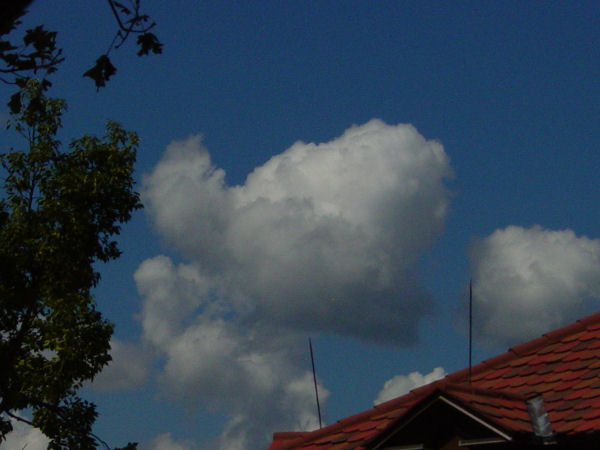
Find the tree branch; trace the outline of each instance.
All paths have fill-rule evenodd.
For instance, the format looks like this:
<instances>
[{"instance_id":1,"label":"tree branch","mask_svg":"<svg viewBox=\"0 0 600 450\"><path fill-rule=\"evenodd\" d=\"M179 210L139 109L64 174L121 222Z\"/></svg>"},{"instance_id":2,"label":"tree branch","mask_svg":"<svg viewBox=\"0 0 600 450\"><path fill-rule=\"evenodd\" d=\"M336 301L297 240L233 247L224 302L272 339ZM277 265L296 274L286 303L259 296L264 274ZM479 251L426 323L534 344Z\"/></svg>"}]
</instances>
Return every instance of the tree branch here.
<instances>
[{"instance_id":1,"label":"tree branch","mask_svg":"<svg viewBox=\"0 0 600 450\"><path fill-rule=\"evenodd\" d=\"M155 26L155 23L152 23L146 27L137 29L135 27L140 24L143 20L143 16L139 15L139 2L136 2L135 9L131 21L131 25L128 27L124 25L118 12L116 8L114 0L107 0L110 7L120 29L128 34L132 32L135 33L143 33L147 32Z\"/></svg>"},{"instance_id":2,"label":"tree branch","mask_svg":"<svg viewBox=\"0 0 600 450\"><path fill-rule=\"evenodd\" d=\"M14 414L9 411L5 411L6 414L10 417L18 421L29 425L33 427L34 426L32 422L28 420Z\"/></svg>"}]
</instances>

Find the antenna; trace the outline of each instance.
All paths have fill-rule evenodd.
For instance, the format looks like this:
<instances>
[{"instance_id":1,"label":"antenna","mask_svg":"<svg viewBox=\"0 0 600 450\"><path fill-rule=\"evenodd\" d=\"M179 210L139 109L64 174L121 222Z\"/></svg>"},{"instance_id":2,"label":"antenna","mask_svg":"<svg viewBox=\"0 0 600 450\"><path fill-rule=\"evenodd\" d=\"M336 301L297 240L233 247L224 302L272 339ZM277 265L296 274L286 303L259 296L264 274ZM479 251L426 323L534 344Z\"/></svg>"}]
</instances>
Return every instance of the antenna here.
<instances>
[{"instance_id":1,"label":"antenna","mask_svg":"<svg viewBox=\"0 0 600 450\"><path fill-rule=\"evenodd\" d=\"M469 344L468 367L469 367L468 374L468 381L471 385L471 379L472 357L472 309L473 305L472 286L472 278L469 281Z\"/></svg>"},{"instance_id":2,"label":"antenna","mask_svg":"<svg viewBox=\"0 0 600 450\"><path fill-rule=\"evenodd\" d=\"M322 422L320 406L319 400L317 383L315 367L313 352L312 343L310 337L309 338L309 345L312 368L315 392L317 409L319 422L319 428L322 428Z\"/></svg>"}]
</instances>

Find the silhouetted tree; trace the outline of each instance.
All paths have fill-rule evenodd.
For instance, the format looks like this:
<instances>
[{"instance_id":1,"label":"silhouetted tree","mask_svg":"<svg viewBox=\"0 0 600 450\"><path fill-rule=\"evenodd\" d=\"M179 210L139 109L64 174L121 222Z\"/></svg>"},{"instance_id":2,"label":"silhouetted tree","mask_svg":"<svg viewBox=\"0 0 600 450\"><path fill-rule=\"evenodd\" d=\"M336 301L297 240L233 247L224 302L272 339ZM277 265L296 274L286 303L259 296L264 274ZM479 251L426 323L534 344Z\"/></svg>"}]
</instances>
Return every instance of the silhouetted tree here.
<instances>
[{"instance_id":1,"label":"silhouetted tree","mask_svg":"<svg viewBox=\"0 0 600 450\"><path fill-rule=\"evenodd\" d=\"M10 32L17 29L22 24L21 19L28 12L33 0L2 0L0 22L0 74L2 82L14 84L22 90L32 77L41 78L40 88L44 92L51 84L47 76L57 70L58 66L64 59L62 51L56 44L56 31L46 30L42 24L26 30L19 42L13 42L7 37ZM137 36L138 56L161 53L163 45L152 31L155 26L150 17L142 12L140 0L131 0L126 4L112 0L106 0L109 8L113 15L117 29L106 53L98 56L94 65L82 75L93 80L97 88L103 87L116 72L116 68L111 62L109 56L111 50L121 47L131 35ZM18 91L10 99L9 106L12 113L19 113L21 105Z\"/></svg>"},{"instance_id":2,"label":"silhouetted tree","mask_svg":"<svg viewBox=\"0 0 600 450\"><path fill-rule=\"evenodd\" d=\"M9 125L26 139L22 149L1 149L0 228L0 443L12 429L12 421L22 421L40 429L50 440L49 449L92 449L109 446L91 431L97 415L95 405L79 397L78 392L85 381L92 380L111 359L109 352L113 327L97 310L91 291L101 279L95 264L119 258L120 251L114 238L133 211L141 207L139 196L134 190L133 172L138 139L135 133L125 131L116 122L108 122L104 137L85 136L72 142L67 150L63 149L56 136L66 104L63 100L48 98L46 94L51 84L48 78L65 58L56 44L56 32L47 30L41 25L24 31L18 43L12 41L33 0L0 0L0 81L17 86L8 103L11 114ZM112 0L106 0L115 20L117 30L107 52L96 59L96 63L82 75L93 79L97 88L102 87L116 71L109 58L110 51L120 47L132 34L137 36L138 56L162 52L162 45L151 31L155 25L140 9L140 0L131 0L126 4ZM31 411L31 420L18 415L19 410ZM130 443L121 450L133 450L137 445Z\"/></svg>"}]
</instances>

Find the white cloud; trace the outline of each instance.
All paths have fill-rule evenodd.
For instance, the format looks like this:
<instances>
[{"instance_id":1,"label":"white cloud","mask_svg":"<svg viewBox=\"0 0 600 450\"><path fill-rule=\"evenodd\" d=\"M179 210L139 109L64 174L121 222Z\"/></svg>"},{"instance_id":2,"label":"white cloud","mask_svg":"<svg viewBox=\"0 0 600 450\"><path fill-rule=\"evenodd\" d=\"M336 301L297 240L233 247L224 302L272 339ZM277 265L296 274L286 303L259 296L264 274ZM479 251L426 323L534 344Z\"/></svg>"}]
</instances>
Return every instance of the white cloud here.
<instances>
[{"instance_id":1,"label":"white cloud","mask_svg":"<svg viewBox=\"0 0 600 450\"><path fill-rule=\"evenodd\" d=\"M37 429L17 420L11 419L13 427L13 431L6 436L6 440L0 445L1 448L12 449L41 450L45 450L48 447L49 439Z\"/></svg>"},{"instance_id":2,"label":"white cloud","mask_svg":"<svg viewBox=\"0 0 600 450\"><path fill-rule=\"evenodd\" d=\"M415 262L442 232L450 198L443 181L453 173L440 143L425 140L411 125L388 126L377 119L349 129L340 137L324 144L297 143L253 171L242 186L227 187L224 171L213 166L199 136L171 144L153 172L144 181L143 200L156 227L167 242L179 249L189 262L177 265L163 255L144 261L134 276L144 302L141 316L145 339L164 355L165 365L160 380L166 391L184 401L225 408L231 419L215 446L224 449L245 449L268 444L273 430L314 428L317 422L311 378L307 369L305 337L308 331L339 333L373 341L409 344L415 340L418 320L430 311L431 300L412 274ZM324 403L328 393L321 387Z\"/></svg>"},{"instance_id":3,"label":"white cloud","mask_svg":"<svg viewBox=\"0 0 600 450\"><path fill-rule=\"evenodd\" d=\"M191 450L195 448L192 442L184 441L178 441L173 438L170 433L161 434L154 438L147 450Z\"/></svg>"},{"instance_id":4,"label":"white cloud","mask_svg":"<svg viewBox=\"0 0 600 450\"><path fill-rule=\"evenodd\" d=\"M600 240L576 236L572 230L552 231L537 226L527 229L515 226L511 226L496 231L486 238L472 244L470 257L474 280L473 288L474 298L474 322L476 331L489 343L510 345L530 339L580 317L589 299L600 299Z\"/></svg>"},{"instance_id":5,"label":"white cloud","mask_svg":"<svg viewBox=\"0 0 600 450\"><path fill-rule=\"evenodd\" d=\"M414 262L442 232L449 199L443 180L452 175L448 159L439 143L425 140L411 125L388 126L377 119L364 125L352 127L336 140L319 145L298 143L253 171L243 186L227 187L223 171L214 167L198 136L171 144L160 162L144 182L144 201L159 231L196 263L202 274L218 284L236 313L250 314L296 329L331 331L367 339L408 343L415 338L416 322L430 310L430 300L411 274Z\"/></svg>"},{"instance_id":6,"label":"white cloud","mask_svg":"<svg viewBox=\"0 0 600 450\"><path fill-rule=\"evenodd\" d=\"M252 448L261 443L266 445L274 429L314 429L317 424L312 381L300 354L305 348L298 336L285 330L264 326L261 322L241 323L218 316L220 309L211 307L209 298L199 299L192 295L194 283L202 279L194 267L182 264L177 266L167 257L159 257L145 262L135 274L136 281L147 297L141 316L144 334L165 356L164 370L159 379L166 393L175 397L188 406L201 405L219 409L230 415L231 419L223 433L211 448L231 449L240 448ZM168 330L157 325L162 319L169 323ZM326 400L328 391L321 385L322 398ZM187 318L180 313L188 310ZM158 282L162 288L152 288Z\"/></svg>"},{"instance_id":7,"label":"white cloud","mask_svg":"<svg viewBox=\"0 0 600 450\"><path fill-rule=\"evenodd\" d=\"M311 375L294 357L294 345L298 346L302 341L291 335L278 336L268 330L262 331L259 326L241 328L221 319L209 320L201 317L196 324L189 326L166 350L167 360L161 380L171 394L190 406L202 404L223 410L230 415L230 419L216 446L221 449L246 449L267 444L274 429L286 429L303 430L316 428L317 422L313 385ZM320 385L321 396L325 403L329 392Z\"/></svg>"},{"instance_id":8,"label":"white cloud","mask_svg":"<svg viewBox=\"0 0 600 450\"><path fill-rule=\"evenodd\" d=\"M106 391L125 389L132 389L144 384L149 372L150 357L149 352L143 350L140 345L122 342L114 337L110 341L111 348L110 352L112 360L94 380L90 387L95 390Z\"/></svg>"},{"instance_id":9,"label":"white cloud","mask_svg":"<svg viewBox=\"0 0 600 450\"><path fill-rule=\"evenodd\" d=\"M210 297L210 281L200 273L197 267L190 265L180 265L176 268L169 257L157 256L142 263L134 275L137 287L144 298L143 312L144 336L147 340L162 349L172 341L184 328L197 309L201 312L201 308L211 304L207 301Z\"/></svg>"},{"instance_id":10,"label":"white cloud","mask_svg":"<svg viewBox=\"0 0 600 450\"><path fill-rule=\"evenodd\" d=\"M407 375L398 375L386 381L382 389L379 393L374 401L374 405L387 401L405 394L416 388L429 384L446 376L445 370L441 367L435 367L430 373L422 374L416 371L412 372Z\"/></svg>"},{"instance_id":11,"label":"white cloud","mask_svg":"<svg viewBox=\"0 0 600 450\"><path fill-rule=\"evenodd\" d=\"M258 448L266 448L271 440L273 431L280 430L313 430L318 428L312 373L304 372L301 377L297 377L288 382L284 382L270 394L275 396L271 398L265 397L259 402L253 402L252 406L234 414L217 440L216 444L217 448L225 450L244 450ZM326 403L329 393L324 387L320 385L319 390L320 401Z\"/></svg>"}]
</instances>

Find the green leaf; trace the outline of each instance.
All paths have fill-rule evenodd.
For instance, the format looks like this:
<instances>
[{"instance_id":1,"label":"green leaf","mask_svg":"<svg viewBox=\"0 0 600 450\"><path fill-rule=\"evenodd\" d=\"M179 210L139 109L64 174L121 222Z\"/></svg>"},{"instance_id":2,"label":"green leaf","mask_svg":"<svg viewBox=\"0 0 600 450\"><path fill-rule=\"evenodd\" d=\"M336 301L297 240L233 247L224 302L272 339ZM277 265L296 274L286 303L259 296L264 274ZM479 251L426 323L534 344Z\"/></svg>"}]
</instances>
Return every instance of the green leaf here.
<instances>
[{"instance_id":1,"label":"green leaf","mask_svg":"<svg viewBox=\"0 0 600 450\"><path fill-rule=\"evenodd\" d=\"M0 41L0 55L5 52L14 50L17 48L8 41L4 40Z\"/></svg>"},{"instance_id":2,"label":"green leaf","mask_svg":"<svg viewBox=\"0 0 600 450\"><path fill-rule=\"evenodd\" d=\"M22 103L21 100L21 94L22 93L18 92L11 95L10 100L8 103L8 106L10 110L11 114L15 115L19 113L21 110Z\"/></svg>"},{"instance_id":3,"label":"green leaf","mask_svg":"<svg viewBox=\"0 0 600 450\"><path fill-rule=\"evenodd\" d=\"M133 174L138 137L113 122L108 122L104 137L86 136L72 142L68 149L62 149L57 137L65 105L62 100L45 98L43 82L33 79L27 82L16 103L21 103L12 123L27 138L28 150L0 153L0 163L5 174L2 180L4 195L0 202L0 368L0 442L10 430L10 422L3 419L6 413L24 409L31 411L33 425L50 438L49 449L94 449L98 443L92 432L92 426L97 416L95 405L80 398L78 392L87 380L93 379L111 360L109 352L113 326L97 311L92 292L99 279L97 264L118 258L120 251L114 239L123 223L130 219L132 211L141 207L139 196L134 190ZM126 449L135 449L134 444L129 444Z\"/></svg>"},{"instance_id":4,"label":"green leaf","mask_svg":"<svg viewBox=\"0 0 600 450\"><path fill-rule=\"evenodd\" d=\"M116 68L112 64L110 60L107 55L101 55L96 61L95 65L90 69L84 73L83 77L88 77L94 80L95 84L97 88L104 87L106 83L110 78L110 77L116 73Z\"/></svg>"},{"instance_id":5,"label":"green leaf","mask_svg":"<svg viewBox=\"0 0 600 450\"><path fill-rule=\"evenodd\" d=\"M161 54L163 45L157 38L153 33L144 33L139 35L137 39L137 44L139 45L139 49L137 53L138 56L147 55L151 52L155 54Z\"/></svg>"}]
</instances>

